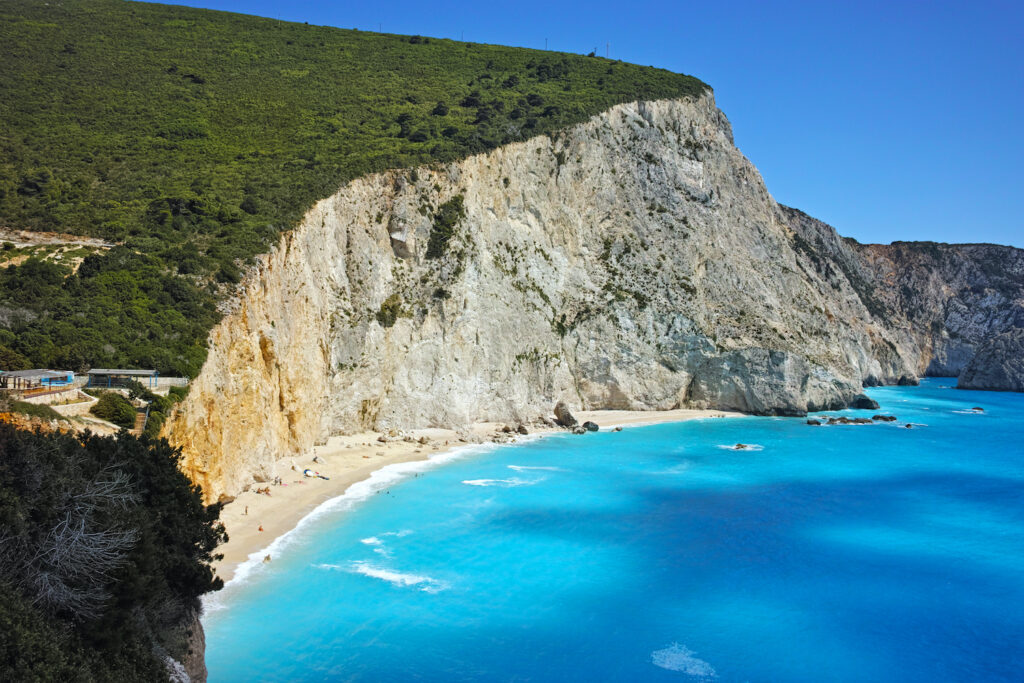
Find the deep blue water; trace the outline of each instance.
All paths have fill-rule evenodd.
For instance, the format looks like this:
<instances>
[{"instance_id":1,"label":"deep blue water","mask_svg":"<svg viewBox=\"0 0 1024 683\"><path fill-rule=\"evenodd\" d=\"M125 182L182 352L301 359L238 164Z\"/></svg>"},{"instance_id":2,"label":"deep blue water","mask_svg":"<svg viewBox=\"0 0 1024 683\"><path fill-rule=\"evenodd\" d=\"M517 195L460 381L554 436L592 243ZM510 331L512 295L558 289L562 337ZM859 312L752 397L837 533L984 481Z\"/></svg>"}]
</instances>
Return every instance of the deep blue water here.
<instances>
[{"instance_id":1,"label":"deep blue water","mask_svg":"<svg viewBox=\"0 0 1024 683\"><path fill-rule=\"evenodd\" d=\"M470 454L398 482L383 474L361 491L382 485L389 492L341 501L304 525L274 557L213 599L205 620L210 681L688 680L761 681L1021 681L1024 673L1024 395L955 391L952 380L927 380L920 386L870 390L882 411L843 411L847 415L895 414L895 425L813 427L796 418L711 419L578 436L562 435ZM735 451L720 447L738 443L756 444L759 450Z\"/></svg>"}]
</instances>

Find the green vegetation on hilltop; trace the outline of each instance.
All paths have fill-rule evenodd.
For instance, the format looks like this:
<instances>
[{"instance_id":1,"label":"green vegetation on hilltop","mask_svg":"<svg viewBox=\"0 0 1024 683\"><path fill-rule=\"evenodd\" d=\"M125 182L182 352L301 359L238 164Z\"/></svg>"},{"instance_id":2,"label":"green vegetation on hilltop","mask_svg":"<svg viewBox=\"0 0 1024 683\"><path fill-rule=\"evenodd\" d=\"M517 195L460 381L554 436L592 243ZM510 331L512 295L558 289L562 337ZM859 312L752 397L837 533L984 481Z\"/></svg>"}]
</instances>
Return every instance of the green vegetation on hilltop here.
<instances>
[{"instance_id":1,"label":"green vegetation on hilltop","mask_svg":"<svg viewBox=\"0 0 1024 683\"><path fill-rule=\"evenodd\" d=\"M204 360L206 333L216 320L215 301L229 293L253 255L263 252L318 199L331 195L344 182L373 171L455 160L512 141L564 128L621 102L698 95L707 87L689 76L592 57L305 25L205 10L107 0L65 0L59 3L11 0L0 5L0 226L88 235L122 243L124 247L88 256L74 276L67 266L29 262L8 268L0 279L0 325L16 335L0 339L0 358L12 350L37 366L153 366L165 373L195 375Z\"/></svg>"},{"instance_id":2,"label":"green vegetation on hilltop","mask_svg":"<svg viewBox=\"0 0 1024 683\"><path fill-rule=\"evenodd\" d=\"M199 605L198 596L222 586L210 567L217 544L227 537L218 519L220 506L203 507L200 493L177 468L179 453L162 440L137 439L124 433L117 438L22 431L0 423L0 621L0 659L4 680L21 681L167 680L166 669L157 652L167 652L180 657L187 649L183 628Z\"/></svg>"}]
</instances>

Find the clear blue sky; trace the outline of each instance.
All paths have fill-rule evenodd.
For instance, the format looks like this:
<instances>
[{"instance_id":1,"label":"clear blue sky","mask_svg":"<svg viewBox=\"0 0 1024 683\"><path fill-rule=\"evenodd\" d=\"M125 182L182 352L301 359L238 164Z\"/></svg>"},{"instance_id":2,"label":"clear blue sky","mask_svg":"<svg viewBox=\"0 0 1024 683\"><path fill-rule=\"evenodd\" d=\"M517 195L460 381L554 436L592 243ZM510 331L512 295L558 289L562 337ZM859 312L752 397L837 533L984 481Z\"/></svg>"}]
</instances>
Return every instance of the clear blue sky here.
<instances>
[{"instance_id":1,"label":"clear blue sky","mask_svg":"<svg viewBox=\"0 0 1024 683\"><path fill-rule=\"evenodd\" d=\"M511 3L390 0L372 3L317 0L183 0L177 3L347 28L442 37L537 48L575 52L610 49L610 57L696 75L714 88L718 104L732 121L737 145L761 171L774 198L833 224L841 233L866 242L928 239L953 242L983 241L1024 246L1024 5L1016 2L610 2L606 0L573 3L521 0Z\"/></svg>"}]
</instances>

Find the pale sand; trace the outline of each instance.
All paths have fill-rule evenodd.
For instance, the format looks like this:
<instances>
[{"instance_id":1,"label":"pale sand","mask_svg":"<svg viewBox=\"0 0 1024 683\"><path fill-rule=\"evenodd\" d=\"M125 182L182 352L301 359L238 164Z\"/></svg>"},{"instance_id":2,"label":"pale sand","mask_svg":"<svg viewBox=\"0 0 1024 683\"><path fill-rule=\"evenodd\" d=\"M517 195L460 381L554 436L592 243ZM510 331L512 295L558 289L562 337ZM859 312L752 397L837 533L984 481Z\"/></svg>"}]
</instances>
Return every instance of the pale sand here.
<instances>
[{"instance_id":1,"label":"pale sand","mask_svg":"<svg viewBox=\"0 0 1024 683\"><path fill-rule=\"evenodd\" d=\"M505 439L511 444L514 435L502 434L500 423L480 423L461 433L452 430L426 429L403 432L401 437L389 437L386 443L377 442L381 433L371 432L330 438L326 445L315 447L311 453L279 461L277 474L285 485L280 486L269 483L255 484L222 509L221 517L230 539L217 550L225 557L215 565L218 575L227 582L231 580L239 566L255 554L258 558L273 541L295 527L299 521L324 502L341 495L353 484L366 479L375 471L390 464L423 460L435 454L470 445ZM605 431L615 426L649 424L713 417L734 417L742 414L724 411L680 409L668 411L593 411L575 413L579 422L594 421ZM531 435L565 433L563 429L528 424ZM303 470L308 468L327 476L329 480L303 477ZM271 495L257 494L255 489L269 487ZM430 440L425 446L417 442L421 436ZM312 462L314 454L320 462Z\"/></svg>"}]
</instances>

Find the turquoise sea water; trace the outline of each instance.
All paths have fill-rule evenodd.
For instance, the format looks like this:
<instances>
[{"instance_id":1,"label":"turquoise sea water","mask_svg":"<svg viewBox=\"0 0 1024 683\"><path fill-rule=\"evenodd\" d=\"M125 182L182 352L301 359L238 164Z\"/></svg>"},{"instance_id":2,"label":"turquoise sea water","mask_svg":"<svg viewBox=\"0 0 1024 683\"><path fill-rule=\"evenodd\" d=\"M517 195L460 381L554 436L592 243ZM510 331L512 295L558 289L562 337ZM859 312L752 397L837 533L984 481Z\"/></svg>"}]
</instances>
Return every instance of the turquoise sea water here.
<instances>
[{"instance_id":1,"label":"turquoise sea water","mask_svg":"<svg viewBox=\"0 0 1024 683\"><path fill-rule=\"evenodd\" d=\"M871 389L882 411L842 411L849 415L895 414L898 423L814 428L795 418L713 419L576 436L560 435L519 445L479 450L439 465L409 465L381 474L313 517L274 548L274 562L257 567L209 601L205 620L210 681L692 680L755 681L1020 681L1024 672L1024 395L955 391L952 380L926 380L921 387ZM739 442L757 445L743 452L722 448Z\"/></svg>"}]
</instances>

